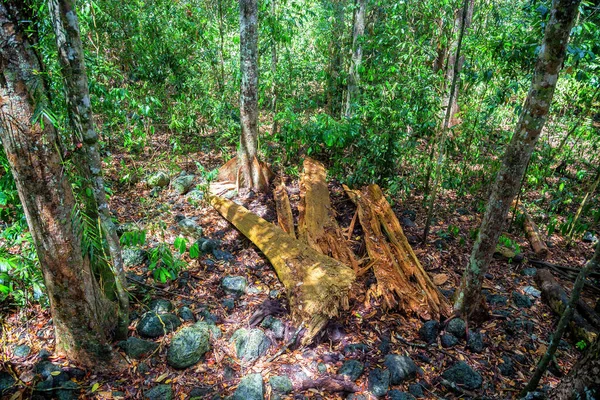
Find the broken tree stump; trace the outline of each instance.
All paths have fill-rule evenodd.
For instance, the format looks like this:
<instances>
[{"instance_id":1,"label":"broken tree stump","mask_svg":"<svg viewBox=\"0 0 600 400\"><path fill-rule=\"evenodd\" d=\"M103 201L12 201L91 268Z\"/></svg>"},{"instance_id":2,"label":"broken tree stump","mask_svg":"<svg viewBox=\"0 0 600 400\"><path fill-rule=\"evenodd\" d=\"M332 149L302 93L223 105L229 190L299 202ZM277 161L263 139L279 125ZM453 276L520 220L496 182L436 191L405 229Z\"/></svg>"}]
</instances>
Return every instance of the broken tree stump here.
<instances>
[{"instance_id":1,"label":"broken tree stump","mask_svg":"<svg viewBox=\"0 0 600 400\"><path fill-rule=\"evenodd\" d=\"M412 249L405 236L398 220L378 185L373 184L361 190L351 190L344 185L347 194L357 206L359 219L364 232L366 246L377 282L375 294L383 299L383 305L389 309L396 307L408 314L413 313L424 319L437 318L450 315L450 305L445 297L440 293L428 274L423 268Z\"/></svg>"},{"instance_id":2,"label":"broken tree stump","mask_svg":"<svg viewBox=\"0 0 600 400\"><path fill-rule=\"evenodd\" d=\"M217 181L235 183L237 189L244 187L243 176L239 160L237 156L231 159L219 168L217 177ZM252 170L257 174L256 181L260 183L259 187L268 187L274 176L274 174L267 164L254 157L252 161Z\"/></svg>"},{"instance_id":3,"label":"broken tree stump","mask_svg":"<svg viewBox=\"0 0 600 400\"><path fill-rule=\"evenodd\" d=\"M291 207L288 195L282 178L279 183L275 187L273 192L274 198L276 205L276 209L279 227L284 231L294 238L296 238L294 227L294 223L293 218Z\"/></svg>"},{"instance_id":4,"label":"broken tree stump","mask_svg":"<svg viewBox=\"0 0 600 400\"><path fill-rule=\"evenodd\" d=\"M569 299L564 289L556 280L552 274L548 269L539 269L536 274L535 280L542 294L542 298L555 314L560 316L564 311ZM579 311L579 307L575 311L569 325L571 331L577 340L585 340L590 344L597 337L598 333L590 322L583 317ZM590 311L586 309L585 311Z\"/></svg>"},{"instance_id":5,"label":"broken tree stump","mask_svg":"<svg viewBox=\"0 0 600 400\"><path fill-rule=\"evenodd\" d=\"M301 199L298 208L299 213L298 224L298 238L306 242L310 247L343 263L353 268L354 272L358 273L358 264L352 251L349 247L346 238L335 219L335 213L332 207L326 180L326 168L319 162L306 157L303 164L304 169L300 181L300 193Z\"/></svg>"},{"instance_id":6,"label":"broken tree stump","mask_svg":"<svg viewBox=\"0 0 600 400\"><path fill-rule=\"evenodd\" d=\"M325 326L329 319L338 316L340 310L348 308L348 291L355 278L355 273L351 268L340 262L315 251L304 242L293 238L287 233L242 206L218 196L211 196L210 202L216 210L259 248L272 264L280 280L285 287L289 303L293 323L297 325L303 324L306 331L302 339L303 344L309 343L320 330Z\"/></svg>"},{"instance_id":7,"label":"broken tree stump","mask_svg":"<svg viewBox=\"0 0 600 400\"><path fill-rule=\"evenodd\" d=\"M527 238L531 245L536 255L541 258L545 258L548 254L549 250L542 237L537 226L531 217L523 207L519 207L521 212L524 216L524 221L523 225Z\"/></svg>"}]
</instances>

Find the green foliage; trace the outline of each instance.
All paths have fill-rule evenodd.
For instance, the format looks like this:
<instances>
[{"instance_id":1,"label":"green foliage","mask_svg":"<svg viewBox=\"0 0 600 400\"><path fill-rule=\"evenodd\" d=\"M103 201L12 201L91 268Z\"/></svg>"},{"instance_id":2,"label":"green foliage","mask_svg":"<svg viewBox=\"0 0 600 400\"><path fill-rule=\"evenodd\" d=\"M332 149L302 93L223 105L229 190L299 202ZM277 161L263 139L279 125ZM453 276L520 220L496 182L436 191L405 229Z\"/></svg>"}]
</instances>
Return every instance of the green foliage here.
<instances>
[{"instance_id":1,"label":"green foliage","mask_svg":"<svg viewBox=\"0 0 600 400\"><path fill-rule=\"evenodd\" d=\"M185 262L180 257L180 255L174 255L169 245L165 243L161 243L149 250L149 261L150 259L149 269L153 274L154 279L162 283L176 279L180 270L185 267ZM185 239L178 238L174 246L179 250L183 249L185 252Z\"/></svg>"},{"instance_id":2,"label":"green foliage","mask_svg":"<svg viewBox=\"0 0 600 400\"><path fill-rule=\"evenodd\" d=\"M499 238L499 244L507 248L512 250L517 254L521 253L521 249L517 242L508 237L504 236L506 235L501 235Z\"/></svg>"},{"instance_id":3,"label":"green foliage","mask_svg":"<svg viewBox=\"0 0 600 400\"><path fill-rule=\"evenodd\" d=\"M577 349L581 351L585 350L588 346L588 344L585 340L581 340L577 342L575 346L576 346Z\"/></svg>"}]
</instances>

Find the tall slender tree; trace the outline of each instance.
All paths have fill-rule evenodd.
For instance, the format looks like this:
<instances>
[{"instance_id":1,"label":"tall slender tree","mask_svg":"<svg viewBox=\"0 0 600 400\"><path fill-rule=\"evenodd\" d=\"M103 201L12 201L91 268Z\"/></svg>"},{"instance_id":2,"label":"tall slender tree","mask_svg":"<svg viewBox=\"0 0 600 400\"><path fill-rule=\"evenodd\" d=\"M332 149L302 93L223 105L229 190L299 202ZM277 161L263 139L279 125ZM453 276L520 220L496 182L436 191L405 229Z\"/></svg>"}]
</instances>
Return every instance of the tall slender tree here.
<instances>
[{"instance_id":1,"label":"tall slender tree","mask_svg":"<svg viewBox=\"0 0 600 400\"><path fill-rule=\"evenodd\" d=\"M65 355L74 362L87 366L116 368L116 360L110 344L110 332L114 331L116 323L116 307L104 294L94 276L89 259L82 251L81 231L73 221L76 202L59 151L59 138L56 130L48 118L46 88L40 74L43 70L38 57L33 48L26 24L33 20L29 1L17 0L6 0L0 3L0 99L0 138L11 167L19 195L37 253L49 299L56 340L56 352Z\"/></svg>"},{"instance_id":2,"label":"tall slender tree","mask_svg":"<svg viewBox=\"0 0 600 400\"><path fill-rule=\"evenodd\" d=\"M504 155L502 164L495 181L470 259L463 274L460 287L457 292L454 304L455 311L467 318L473 318L478 310L482 310L481 291L484 276L494 252L501 232L506 220L510 206L516 195L527 165L545 122L553 97L558 77L565 55L571 29L576 16L580 0L553 0L552 8L538 56L531 86L514 133Z\"/></svg>"},{"instance_id":3,"label":"tall slender tree","mask_svg":"<svg viewBox=\"0 0 600 400\"><path fill-rule=\"evenodd\" d=\"M345 116L348 118L352 116L353 108L353 102L355 102L358 93L360 77L359 69L362 62L363 47L361 42L364 35L365 25L366 0L357 0L355 7L352 43L352 54L348 78L348 83L345 112Z\"/></svg>"},{"instance_id":4,"label":"tall slender tree","mask_svg":"<svg viewBox=\"0 0 600 400\"><path fill-rule=\"evenodd\" d=\"M258 59L257 46L258 38L257 15L257 0L240 0L240 43L241 73L242 77L240 102L241 136L239 155L239 159L244 186L258 189L262 187L260 180L260 172L254 162L257 156L258 144Z\"/></svg>"},{"instance_id":5,"label":"tall slender tree","mask_svg":"<svg viewBox=\"0 0 600 400\"><path fill-rule=\"evenodd\" d=\"M105 284L115 288L116 296L119 301L119 320L117 335L122 338L126 337L129 323L128 315L129 305L128 295L125 290L126 284L120 244L107 202L100 156L98 150L98 137L94 125L82 44L74 0L48 0L58 51L59 61L64 81L70 123L73 133L81 145L82 157L77 158L86 180L93 194L93 202L92 209L97 212L108 247L111 260L108 264L112 269L112 273L102 275L113 279Z\"/></svg>"}]
</instances>

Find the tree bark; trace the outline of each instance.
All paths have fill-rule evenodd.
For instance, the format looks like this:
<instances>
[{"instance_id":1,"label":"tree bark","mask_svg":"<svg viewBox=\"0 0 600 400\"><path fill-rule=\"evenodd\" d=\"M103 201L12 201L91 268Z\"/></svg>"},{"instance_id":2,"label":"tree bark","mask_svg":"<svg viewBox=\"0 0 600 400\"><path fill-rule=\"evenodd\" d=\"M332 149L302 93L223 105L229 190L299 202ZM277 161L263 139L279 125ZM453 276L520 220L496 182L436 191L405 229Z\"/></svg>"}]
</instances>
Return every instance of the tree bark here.
<instances>
[{"instance_id":1,"label":"tree bark","mask_svg":"<svg viewBox=\"0 0 600 400\"><path fill-rule=\"evenodd\" d=\"M356 99L360 77L359 72L359 68L362 62L362 45L361 41L364 34L365 26L366 0L357 0L356 8L354 18L352 49L352 56L348 79L347 99L346 100L345 116L349 119L352 115L353 109L353 103Z\"/></svg>"},{"instance_id":2,"label":"tree bark","mask_svg":"<svg viewBox=\"0 0 600 400\"><path fill-rule=\"evenodd\" d=\"M272 39L271 44L271 66L272 82L271 93L272 97L271 106L273 114L273 119L271 129L271 134L272 136L276 135L278 128L277 117L277 98L278 94L277 87L277 65L278 61L277 50L277 42L279 33L277 29L278 25L278 17L276 5L276 0L271 0L271 19L272 23L271 30Z\"/></svg>"},{"instance_id":3,"label":"tree bark","mask_svg":"<svg viewBox=\"0 0 600 400\"><path fill-rule=\"evenodd\" d=\"M522 207L519 208L524 216L523 227L526 234L527 238L531 245L536 255L541 258L546 258L549 252L548 248L541 235L537 226L527 211Z\"/></svg>"},{"instance_id":4,"label":"tree bark","mask_svg":"<svg viewBox=\"0 0 600 400\"><path fill-rule=\"evenodd\" d=\"M462 278L461 285L455 297L454 309L468 318L476 312L480 303L483 279L496 247L498 239L507 218L509 209L516 195L527 164L544 125L553 96L560 69L564 59L571 28L578 10L579 0L554 0L552 9L538 57L531 87L511 141L504 156L502 165L496 178L471 256Z\"/></svg>"},{"instance_id":5,"label":"tree bark","mask_svg":"<svg viewBox=\"0 0 600 400\"><path fill-rule=\"evenodd\" d=\"M78 158L79 164L92 191L95 203L94 208L97 212L108 247L111 260L109 267L112 272L101 276L111 276L112 282L104 282L104 288L114 287L116 296L119 302L118 325L116 336L123 339L127 337L129 321L128 315L129 303L128 295L125 290L126 282L120 245L115 226L111 218L109 206L106 197L101 161L98 149L98 137L94 125L82 44L74 0L49 0L49 5L58 51L58 55L65 86L67 105L71 126L78 140L82 145L83 157Z\"/></svg>"},{"instance_id":6,"label":"tree bark","mask_svg":"<svg viewBox=\"0 0 600 400\"><path fill-rule=\"evenodd\" d=\"M258 58L257 47L258 37L257 14L257 0L239 0L240 12L240 49L241 71L242 78L241 87L240 105L241 137L239 155L239 162L242 179L240 186L264 191L265 185L261 178L260 168L256 162L258 145Z\"/></svg>"},{"instance_id":7,"label":"tree bark","mask_svg":"<svg viewBox=\"0 0 600 400\"><path fill-rule=\"evenodd\" d=\"M19 0L0 2L0 69L2 78L0 84L0 137L12 170L19 195L40 262L49 299L55 332L57 354L64 354L72 361L88 367L103 368L116 366L108 336L115 326L115 309L102 293L91 271L89 260L83 256L81 245L81 235L72 219L76 203L60 157L57 132L48 118L35 112L46 107L46 90L38 71L42 71L42 66L18 21L28 21L24 16L25 4ZM35 118L44 118L43 124L32 122Z\"/></svg>"},{"instance_id":8,"label":"tree bark","mask_svg":"<svg viewBox=\"0 0 600 400\"><path fill-rule=\"evenodd\" d=\"M585 356L574 366L570 372L550 394L549 398L556 400L593 399L600 397L600 339L596 339L589 349L585 350Z\"/></svg>"}]
</instances>

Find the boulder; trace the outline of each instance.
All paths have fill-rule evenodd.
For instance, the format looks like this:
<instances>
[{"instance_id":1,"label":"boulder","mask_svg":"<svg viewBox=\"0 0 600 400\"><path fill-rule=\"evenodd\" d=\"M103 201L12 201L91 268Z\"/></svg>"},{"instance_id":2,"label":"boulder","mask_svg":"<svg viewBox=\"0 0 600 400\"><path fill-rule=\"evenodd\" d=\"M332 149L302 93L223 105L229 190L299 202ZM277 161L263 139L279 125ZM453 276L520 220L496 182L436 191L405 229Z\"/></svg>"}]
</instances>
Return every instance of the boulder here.
<instances>
[{"instance_id":1,"label":"boulder","mask_svg":"<svg viewBox=\"0 0 600 400\"><path fill-rule=\"evenodd\" d=\"M145 263L148 259L148 255L146 251L140 248L134 247L123 247L122 252L123 265L126 267L131 267L141 265Z\"/></svg>"},{"instance_id":2,"label":"boulder","mask_svg":"<svg viewBox=\"0 0 600 400\"><path fill-rule=\"evenodd\" d=\"M285 376L271 376L269 379L269 383L273 391L278 393L287 394L293 392L293 386L292 382L289 377Z\"/></svg>"},{"instance_id":3,"label":"boulder","mask_svg":"<svg viewBox=\"0 0 600 400\"><path fill-rule=\"evenodd\" d=\"M14 347L13 352L13 356L21 358L26 357L31 353L31 349L30 346L26 345L19 345Z\"/></svg>"},{"instance_id":4,"label":"boulder","mask_svg":"<svg viewBox=\"0 0 600 400\"><path fill-rule=\"evenodd\" d=\"M208 325L204 322L200 322L192 326L186 327L175 334L172 340L167 353L167 363L174 368L179 369L183 369L193 365L200 361L202 357L210 348L210 335Z\"/></svg>"},{"instance_id":5,"label":"boulder","mask_svg":"<svg viewBox=\"0 0 600 400\"><path fill-rule=\"evenodd\" d=\"M530 308L533 304L531 299L528 296L515 291L515 292L512 293L512 299L514 304L519 308Z\"/></svg>"},{"instance_id":6,"label":"boulder","mask_svg":"<svg viewBox=\"0 0 600 400\"><path fill-rule=\"evenodd\" d=\"M368 388L371 393L376 397L380 397L384 396L387 392L389 388L390 382L390 371L385 370L378 368L374 368L370 373L368 379Z\"/></svg>"},{"instance_id":7,"label":"boulder","mask_svg":"<svg viewBox=\"0 0 600 400\"><path fill-rule=\"evenodd\" d=\"M179 195L183 195L187 193L192 189L194 183L195 175L184 175L178 177L173 180L172 185L174 189Z\"/></svg>"},{"instance_id":8,"label":"boulder","mask_svg":"<svg viewBox=\"0 0 600 400\"><path fill-rule=\"evenodd\" d=\"M233 395L231 399L234 400L264 400L264 391L262 375L260 373L256 373L245 376L241 381L239 385Z\"/></svg>"},{"instance_id":9,"label":"boulder","mask_svg":"<svg viewBox=\"0 0 600 400\"><path fill-rule=\"evenodd\" d=\"M270 346L270 341L261 329L250 329L240 328L232 335L231 340L235 345L236 353L239 359L248 362L252 362L265 354L268 350Z\"/></svg>"},{"instance_id":10,"label":"boulder","mask_svg":"<svg viewBox=\"0 0 600 400\"><path fill-rule=\"evenodd\" d=\"M338 375L343 375L348 376L351 381L356 381L360 376L363 372L364 368L364 364L357 360L346 360L343 364L338 371Z\"/></svg>"},{"instance_id":11,"label":"boulder","mask_svg":"<svg viewBox=\"0 0 600 400\"><path fill-rule=\"evenodd\" d=\"M483 335L483 333L470 331L469 334L469 338L467 344L468 349L474 352L478 353L482 352L484 348Z\"/></svg>"},{"instance_id":12,"label":"boulder","mask_svg":"<svg viewBox=\"0 0 600 400\"><path fill-rule=\"evenodd\" d=\"M154 342L141 339L134 337L130 337L125 341L121 341L117 344L129 357L137 359L145 357L151 354L158 348L158 344Z\"/></svg>"},{"instance_id":13,"label":"boulder","mask_svg":"<svg viewBox=\"0 0 600 400\"><path fill-rule=\"evenodd\" d=\"M446 331L451 334L460 339L465 338L466 334L466 325L465 321L459 318L453 318L448 324L446 328Z\"/></svg>"},{"instance_id":14,"label":"boulder","mask_svg":"<svg viewBox=\"0 0 600 400\"><path fill-rule=\"evenodd\" d=\"M144 400L173 400L173 392L171 386L166 384L160 384L145 392L144 395Z\"/></svg>"},{"instance_id":15,"label":"boulder","mask_svg":"<svg viewBox=\"0 0 600 400\"><path fill-rule=\"evenodd\" d=\"M189 307L185 306L183 306L178 310L178 314L181 319L186 322L193 322L195 321L195 317L193 312Z\"/></svg>"},{"instance_id":16,"label":"boulder","mask_svg":"<svg viewBox=\"0 0 600 400\"><path fill-rule=\"evenodd\" d=\"M245 278L241 276L225 276L222 281L221 284L226 293L232 294L236 296L240 296L246 292L247 286L247 282Z\"/></svg>"},{"instance_id":17,"label":"boulder","mask_svg":"<svg viewBox=\"0 0 600 400\"><path fill-rule=\"evenodd\" d=\"M507 356L502 356L502 362L498 364L498 368L500 372L503 376L509 377L513 376L515 372L514 370L514 366L511 358Z\"/></svg>"},{"instance_id":18,"label":"boulder","mask_svg":"<svg viewBox=\"0 0 600 400\"><path fill-rule=\"evenodd\" d=\"M415 400L415 398L412 394L400 391L401 390L392 390L388 392L388 398L391 400Z\"/></svg>"},{"instance_id":19,"label":"boulder","mask_svg":"<svg viewBox=\"0 0 600 400\"><path fill-rule=\"evenodd\" d=\"M168 313L172 312L174 308L171 302L167 300L163 299L155 299L150 302L148 306L150 311L154 311L155 313L160 314Z\"/></svg>"},{"instance_id":20,"label":"boulder","mask_svg":"<svg viewBox=\"0 0 600 400\"><path fill-rule=\"evenodd\" d=\"M182 324L176 315L170 313L160 314L150 311L144 314L137 325L137 331L142 337L153 338L159 337L176 329Z\"/></svg>"},{"instance_id":21,"label":"boulder","mask_svg":"<svg viewBox=\"0 0 600 400\"><path fill-rule=\"evenodd\" d=\"M187 201L191 204L202 201L204 198L204 192L201 192L203 191L197 189L193 189L188 192L186 196Z\"/></svg>"},{"instance_id":22,"label":"boulder","mask_svg":"<svg viewBox=\"0 0 600 400\"><path fill-rule=\"evenodd\" d=\"M202 227L199 226L197 222L190 218L186 218L182 215L178 215L175 219L176 219L179 228L184 235L190 236L194 238L198 238L202 235L203 231Z\"/></svg>"},{"instance_id":23,"label":"boulder","mask_svg":"<svg viewBox=\"0 0 600 400\"><path fill-rule=\"evenodd\" d=\"M454 365L450 368L443 372L442 377L447 380L456 384L468 390L474 390L480 388L482 385L483 380L480 374L472 369L472 368L462 360Z\"/></svg>"},{"instance_id":24,"label":"boulder","mask_svg":"<svg viewBox=\"0 0 600 400\"><path fill-rule=\"evenodd\" d=\"M424 323L423 325L419 330L419 335L421 339L429 344L435 342L439 333L439 321L431 320Z\"/></svg>"},{"instance_id":25,"label":"boulder","mask_svg":"<svg viewBox=\"0 0 600 400\"><path fill-rule=\"evenodd\" d=\"M169 176L164 172L160 171L156 173L147 178L147 183L150 188L165 187L169 184L170 180Z\"/></svg>"},{"instance_id":26,"label":"boulder","mask_svg":"<svg viewBox=\"0 0 600 400\"><path fill-rule=\"evenodd\" d=\"M15 384L15 380L9 373L4 371L0 371L0 395L4 393L9 391L14 385Z\"/></svg>"},{"instance_id":27,"label":"boulder","mask_svg":"<svg viewBox=\"0 0 600 400\"><path fill-rule=\"evenodd\" d=\"M393 386L401 383L405 380L411 378L415 376L417 372L417 367L413 360L410 357L391 354L388 354L384 360L384 364L388 369L390 373L390 380Z\"/></svg>"},{"instance_id":28,"label":"boulder","mask_svg":"<svg viewBox=\"0 0 600 400\"><path fill-rule=\"evenodd\" d=\"M447 334L442 335L440 339L442 347L447 348L449 348L454 346L460 341L457 337L450 333L445 333Z\"/></svg>"}]
</instances>

